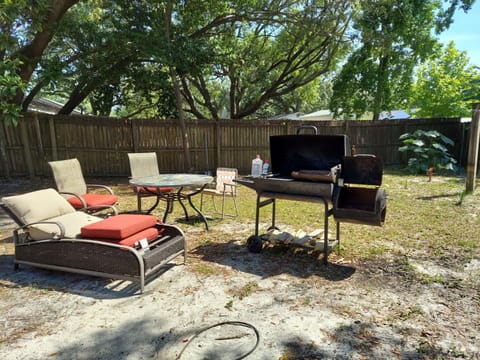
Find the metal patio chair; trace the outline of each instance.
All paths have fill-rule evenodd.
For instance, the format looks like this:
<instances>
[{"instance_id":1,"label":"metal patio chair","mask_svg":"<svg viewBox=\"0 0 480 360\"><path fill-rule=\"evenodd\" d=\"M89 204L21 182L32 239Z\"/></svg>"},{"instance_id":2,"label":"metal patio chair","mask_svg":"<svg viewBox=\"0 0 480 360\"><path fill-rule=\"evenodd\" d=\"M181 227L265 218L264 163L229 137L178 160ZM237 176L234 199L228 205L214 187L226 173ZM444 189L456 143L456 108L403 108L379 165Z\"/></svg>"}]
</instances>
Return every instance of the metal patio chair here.
<instances>
[{"instance_id":1,"label":"metal patio chair","mask_svg":"<svg viewBox=\"0 0 480 360\"><path fill-rule=\"evenodd\" d=\"M131 174L131 178L136 178L159 175L159 170L157 156L155 152L146 152L142 153L128 153L129 162ZM147 188L136 186L133 188L137 195L137 206L138 212L142 212L142 199L146 197L158 197L158 195L166 194L170 193L174 189L170 187L164 187L160 188L152 187Z\"/></svg>"},{"instance_id":2,"label":"metal patio chair","mask_svg":"<svg viewBox=\"0 0 480 360\"><path fill-rule=\"evenodd\" d=\"M58 192L67 199L68 202L76 209L92 213L96 212L95 207L101 207L105 205L115 205L118 201L118 196L116 196L111 188L105 185L95 184L86 184L80 163L75 157L71 159L47 162L51 168Z\"/></svg>"}]
</instances>

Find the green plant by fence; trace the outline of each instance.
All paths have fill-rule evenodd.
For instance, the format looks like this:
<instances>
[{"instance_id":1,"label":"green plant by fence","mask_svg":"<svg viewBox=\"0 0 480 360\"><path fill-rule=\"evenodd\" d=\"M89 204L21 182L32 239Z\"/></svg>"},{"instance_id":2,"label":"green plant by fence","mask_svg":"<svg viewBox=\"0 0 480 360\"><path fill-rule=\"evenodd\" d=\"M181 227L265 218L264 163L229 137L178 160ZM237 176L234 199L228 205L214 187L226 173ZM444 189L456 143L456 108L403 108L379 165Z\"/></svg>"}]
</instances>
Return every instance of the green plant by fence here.
<instances>
[{"instance_id":1,"label":"green plant by fence","mask_svg":"<svg viewBox=\"0 0 480 360\"><path fill-rule=\"evenodd\" d=\"M176 120L106 118L87 116L63 116L28 112L17 127L0 124L0 176L51 176L47 161L71 158L78 158L86 176L129 176L127 153L156 151L158 156L160 172L185 172L181 130ZM251 161L258 152L264 160L269 158L269 137L273 135L295 134L298 127L305 124L317 126L319 134L347 134L357 153L375 154L382 159L385 165L401 164L406 162L405 156L397 150L401 144L398 139L401 134L419 129L436 130L455 141L455 147L451 152L457 159L466 153L464 141L466 137L464 125L456 119L431 119L364 121L331 121L301 122L293 120L186 120L192 165L197 173L213 172L218 167L237 167L241 175L250 173Z\"/></svg>"}]
</instances>

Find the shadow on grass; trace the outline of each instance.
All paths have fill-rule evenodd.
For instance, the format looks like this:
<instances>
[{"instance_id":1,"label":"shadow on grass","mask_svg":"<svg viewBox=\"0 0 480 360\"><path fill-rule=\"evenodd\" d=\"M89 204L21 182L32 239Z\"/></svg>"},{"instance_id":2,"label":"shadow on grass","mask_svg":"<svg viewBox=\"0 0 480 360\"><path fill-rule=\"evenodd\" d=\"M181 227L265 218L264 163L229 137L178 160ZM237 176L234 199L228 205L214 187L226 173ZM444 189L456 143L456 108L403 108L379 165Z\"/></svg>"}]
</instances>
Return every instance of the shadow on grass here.
<instances>
[{"instance_id":1,"label":"shadow on grass","mask_svg":"<svg viewBox=\"0 0 480 360\"><path fill-rule=\"evenodd\" d=\"M231 241L222 243L211 243L199 246L191 251L193 255L198 256L201 260L220 264L228 266L240 271L257 275L266 278L286 273L301 278L307 278L311 276L318 276L326 279L330 281L341 281L346 279L353 275L356 270L354 267L330 263L326 266L323 262L323 256L319 257L319 253L310 251L296 249L286 246L278 245L265 247L261 253L257 254L248 252L247 247L232 239Z\"/></svg>"},{"instance_id":2,"label":"shadow on grass","mask_svg":"<svg viewBox=\"0 0 480 360\"><path fill-rule=\"evenodd\" d=\"M84 359L136 359L167 359L159 354L166 346L178 341L181 347L182 341L189 334L179 333L174 333L172 329L165 329L164 320L157 318L153 319L145 318L139 318L138 320L129 322L120 326L117 324L110 324L104 329L100 328L96 331L87 337L79 337L69 345L65 346L60 345L54 354L55 359L59 360ZM169 357L171 360L175 357Z\"/></svg>"},{"instance_id":3,"label":"shadow on grass","mask_svg":"<svg viewBox=\"0 0 480 360\"><path fill-rule=\"evenodd\" d=\"M455 194L441 194L437 195L425 196L418 197L415 199L420 200L427 200L425 201L433 200L441 198L446 198L459 197L459 194L457 193L453 193Z\"/></svg>"},{"instance_id":4,"label":"shadow on grass","mask_svg":"<svg viewBox=\"0 0 480 360\"><path fill-rule=\"evenodd\" d=\"M162 318L156 316L149 318L142 318L122 324L112 324L84 336L80 330L77 337L69 345L60 344L51 356L58 360L88 360L92 359L101 360L126 359L151 359L162 360L166 359L197 360L209 359L216 360L240 359L239 355L244 354L255 344L255 337L251 335L240 334L229 339L208 336L202 339L194 339L194 335L205 328L194 327L189 329L178 330ZM265 356L254 350L251 358L269 360L273 358L269 355ZM186 350L182 354L178 357L182 350Z\"/></svg>"}]
</instances>

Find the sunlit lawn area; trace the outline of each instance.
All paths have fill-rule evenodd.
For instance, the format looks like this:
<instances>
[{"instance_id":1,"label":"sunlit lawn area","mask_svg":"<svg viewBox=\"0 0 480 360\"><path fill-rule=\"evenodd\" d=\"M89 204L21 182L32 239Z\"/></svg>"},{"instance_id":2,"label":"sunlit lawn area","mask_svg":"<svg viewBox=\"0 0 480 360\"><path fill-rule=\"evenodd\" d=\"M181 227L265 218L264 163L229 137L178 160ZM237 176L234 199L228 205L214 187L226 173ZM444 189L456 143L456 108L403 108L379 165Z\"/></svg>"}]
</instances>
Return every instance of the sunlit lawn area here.
<instances>
[{"instance_id":1,"label":"sunlit lawn area","mask_svg":"<svg viewBox=\"0 0 480 360\"><path fill-rule=\"evenodd\" d=\"M412 258L440 262L442 266L461 267L473 258L480 258L479 236L480 232L480 194L478 190L464 197L465 181L464 177L446 176L434 176L432 181L428 182L427 176L415 176L393 169L385 169L382 186L387 192L387 212L385 225L381 227L342 223L340 231L341 243L328 259L333 262L338 261L352 263L391 258L397 258L402 262ZM215 214L210 197L205 197L203 212L209 216L210 231L205 231L203 222L186 223L182 220L183 212L180 206L176 203L173 213L169 214L166 222L178 224L185 232L188 238L190 250L207 243L220 243L233 240L246 242L247 238L254 233L256 192L240 184L237 199L239 217L226 217L222 220L219 214ZM307 233L323 227L323 204L297 201L277 200L276 217L276 225L283 231L295 232L302 230ZM123 179L101 179L109 184L120 197L119 207L120 211L136 210L136 198L132 190ZM44 187L52 186L47 178L37 182L23 182L15 188L15 192L23 192ZM271 206L265 206L260 213L260 234L266 232L271 220ZM153 213L162 219L165 203L161 203ZM232 200L227 198L226 213L233 213ZM1 234L5 238L11 234L10 228L3 226ZM334 219L330 216L330 233L334 236ZM154 199L144 199L144 207L148 206ZM216 197L217 208L220 208L221 198ZM198 195L194 202L199 205L200 200ZM191 215L195 214L189 209Z\"/></svg>"}]
</instances>

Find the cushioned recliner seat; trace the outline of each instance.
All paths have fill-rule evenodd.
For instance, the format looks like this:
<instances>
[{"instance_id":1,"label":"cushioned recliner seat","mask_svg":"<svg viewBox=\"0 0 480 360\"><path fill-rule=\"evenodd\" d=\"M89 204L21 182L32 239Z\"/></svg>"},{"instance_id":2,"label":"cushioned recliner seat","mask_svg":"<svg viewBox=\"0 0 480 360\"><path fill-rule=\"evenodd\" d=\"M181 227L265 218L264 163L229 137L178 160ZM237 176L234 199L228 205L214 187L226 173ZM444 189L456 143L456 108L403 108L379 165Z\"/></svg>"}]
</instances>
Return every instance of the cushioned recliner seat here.
<instances>
[{"instance_id":1,"label":"cushioned recliner seat","mask_svg":"<svg viewBox=\"0 0 480 360\"><path fill-rule=\"evenodd\" d=\"M81 235L81 227L103 220L102 218L78 211L54 189L50 188L19 195L9 197L5 197L1 200L17 218L22 225L27 225L29 237L33 240L49 239L60 236L66 238L79 238Z\"/></svg>"}]
</instances>

